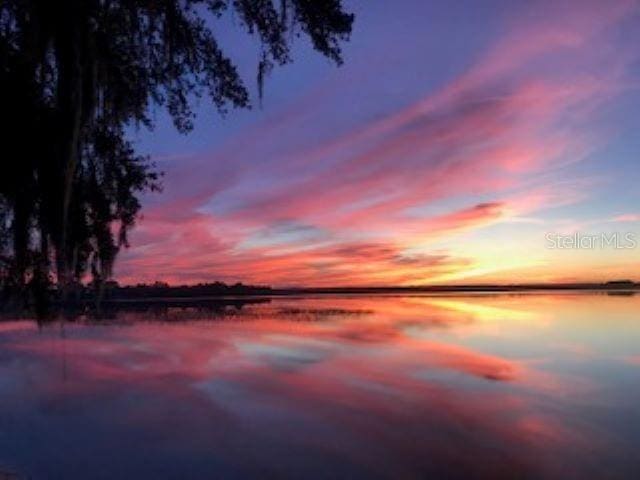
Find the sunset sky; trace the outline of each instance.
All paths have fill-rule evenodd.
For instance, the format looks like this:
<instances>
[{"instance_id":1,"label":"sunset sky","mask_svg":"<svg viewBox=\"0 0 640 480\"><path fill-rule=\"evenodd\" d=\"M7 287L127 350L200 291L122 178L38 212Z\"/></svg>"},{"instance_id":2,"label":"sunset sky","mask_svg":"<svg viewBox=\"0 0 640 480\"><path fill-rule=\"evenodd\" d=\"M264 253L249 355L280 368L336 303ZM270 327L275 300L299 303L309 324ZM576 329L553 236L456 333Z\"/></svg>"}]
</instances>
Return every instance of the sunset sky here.
<instances>
[{"instance_id":1,"label":"sunset sky","mask_svg":"<svg viewBox=\"0 0 640 480\"><path fill-rule=\"evenodd\" d=\"M156 112L157 130L135 132L136 145L165 171L163 193L145 196L142 217L116 267L116 279L122 283L152 282L193 283L219 280L281 286L376 285L640 279L640 2L634 0L557 2L501 1L386 1L349 0L344 7L356 15L351 41L344 46L345 65L337 68L299 39L294 50L294 63L274 71L265 84L265 99L249 111L231 111L223 118L202 101L194 133L184 137L175 132L166 113ZM240 32L229 17L216 24L219 40L238 66L254 96L259 43ZM635 234L637 248L549 249L545 234Z\"/></svg>"}]
</instances>

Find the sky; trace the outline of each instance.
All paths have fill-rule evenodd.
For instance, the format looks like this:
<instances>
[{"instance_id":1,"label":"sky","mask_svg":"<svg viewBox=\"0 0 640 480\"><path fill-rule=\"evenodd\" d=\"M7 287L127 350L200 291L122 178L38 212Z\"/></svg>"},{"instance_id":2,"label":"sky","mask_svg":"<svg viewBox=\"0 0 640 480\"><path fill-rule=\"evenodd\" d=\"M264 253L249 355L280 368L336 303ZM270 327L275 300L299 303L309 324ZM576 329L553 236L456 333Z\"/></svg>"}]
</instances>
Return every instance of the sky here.
<instances>
[{"instance_id":1,"label":"sky","mask_svg":"<svg viewBox=\"0 0 640 480\"><path fill-rule=\"evenodd\" d=\"M144 195L142 217L130 237L131 247L121 253L114 276L121 284L160 281L178 284L218 281L287 286L350 286L599 281L640 277L640 0L500 1L344 0L344 9L356 14L351 40L344 45L344 65L337 67L313 50L303 38L294 43L292 64L275 70L266 81L262 106L257 99L258 40L242 33L232 19L222 18L215 26L217 36L250 87L255 107L219 115L204 100L198 107L196 126L191 135L178 135L166 113L155 111L156 130L132 133L138 151L149 155L165 173L163 192ZM617 247L602 240L616 237Z\"/></svg>"}]
</instances>

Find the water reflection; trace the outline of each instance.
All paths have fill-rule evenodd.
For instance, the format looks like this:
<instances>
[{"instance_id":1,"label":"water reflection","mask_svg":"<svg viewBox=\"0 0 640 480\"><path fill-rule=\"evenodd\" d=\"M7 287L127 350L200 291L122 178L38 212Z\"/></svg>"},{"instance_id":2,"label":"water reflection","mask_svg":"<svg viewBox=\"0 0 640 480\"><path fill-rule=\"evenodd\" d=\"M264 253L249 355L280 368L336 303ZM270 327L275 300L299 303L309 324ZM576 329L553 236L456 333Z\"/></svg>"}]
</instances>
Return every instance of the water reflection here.
<instances>
[{"instance_id":1,"label":"water reflection","mask_svg":"<svg viewBox=\"0 0 640 480\"><path fill-rule=\"evenodd\" d=\"M111 313L109 320L95 321L81 316L74 322L3 321L0 325L0 469L35 478L445 478L629 478L640 466L636 446L640 438L640 308L640 298L600 295L545 295L284 298L239 305L134 307Z\"/></svg>"}]
</instances>

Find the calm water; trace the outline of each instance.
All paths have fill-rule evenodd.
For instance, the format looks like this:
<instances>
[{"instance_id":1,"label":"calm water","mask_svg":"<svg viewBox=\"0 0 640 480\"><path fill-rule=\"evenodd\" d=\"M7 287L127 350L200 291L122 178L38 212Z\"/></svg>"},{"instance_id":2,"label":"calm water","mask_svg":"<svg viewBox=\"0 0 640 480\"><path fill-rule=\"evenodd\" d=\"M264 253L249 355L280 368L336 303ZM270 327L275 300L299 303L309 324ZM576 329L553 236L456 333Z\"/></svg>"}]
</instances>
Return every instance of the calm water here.
<instances>
[{"instance_id":1,"label":"calm water","mask_svg":"<svg viewBox=\"0 0 640 480\"><path fill-rule=\"evenodd\" d=\"M0 471L18 473L20 478L50 479L359 478L639 478L640 463L640 296L611 296L602 294L542 295L495 296L286 298L258 304L220 308L175 308L119 313L110 320L38 323L18 320L0 322Z\"/></svg>"}]
</instances>

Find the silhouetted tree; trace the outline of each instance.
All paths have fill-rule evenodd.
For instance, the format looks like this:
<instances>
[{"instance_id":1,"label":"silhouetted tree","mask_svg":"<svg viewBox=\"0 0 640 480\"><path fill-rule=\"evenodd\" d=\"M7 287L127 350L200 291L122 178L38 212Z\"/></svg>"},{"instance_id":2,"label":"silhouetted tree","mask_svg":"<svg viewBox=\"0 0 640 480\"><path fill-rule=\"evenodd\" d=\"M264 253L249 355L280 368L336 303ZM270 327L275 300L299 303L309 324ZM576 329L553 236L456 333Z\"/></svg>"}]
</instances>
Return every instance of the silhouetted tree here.
<instances>
[{"instance_id":1,"label":"silhouetted tree","mask_svg":"<svg viewBox=\"0 0 640 480\"><path fill-rule=\"evenodd\" d=\"M222 113L229 107L249 107L248 91L230 59L222 51L213 32L218 18L231 13L243 29L260 39L261 53L257 63L257 80L261 96L264 78L274 66L289 63L291 38L307 35L315 49L340 65L341 59L340 43L350 35L353 16L344 12L338 0L0 0L0 102L3 120L2 173L0 180L0 279L21 289L29 282L44 284L54 274L63 291L90 270L97 280L109 278L118 250L127 244L127 233L134 224L140 206L137 196L141 191L158 189L158 174L147 158L137 155L124 133L129 125L153 126L149 107L165 106L179 132L188 132L193 126L192 99L206 95Z\"/></svg>"}]
</instances>

